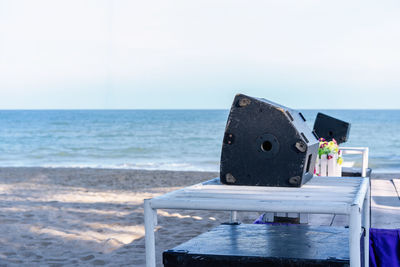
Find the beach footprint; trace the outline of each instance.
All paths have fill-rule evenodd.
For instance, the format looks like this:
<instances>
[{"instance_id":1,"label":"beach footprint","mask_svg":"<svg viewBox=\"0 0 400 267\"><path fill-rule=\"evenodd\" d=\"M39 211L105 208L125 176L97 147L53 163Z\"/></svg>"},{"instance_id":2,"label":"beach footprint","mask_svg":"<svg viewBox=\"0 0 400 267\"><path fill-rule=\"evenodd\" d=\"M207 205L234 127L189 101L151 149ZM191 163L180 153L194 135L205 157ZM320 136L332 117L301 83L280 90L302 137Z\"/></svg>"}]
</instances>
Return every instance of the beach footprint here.
<instances>
[{"instance_id":1,"label":"beach footprint","mask_svg":"<svg viewBox=\"0 0 400 267\"><path fill-rule=\"evenodd\" d=\"M106 262L102 260L97 259L93 261L90 263L96 266L101 266L106 265Z\"/></svg>"},{"instance_id":2,"label":"beach footprint","mask_svg":"<svg viewBox=\"0 0 400 267\"><path fill-rule=\"evenodd\" d=\"M95 257L95 256L91 254L80 258L81 261L88 261L94 259Z\"/></svg>"}]
</instances>

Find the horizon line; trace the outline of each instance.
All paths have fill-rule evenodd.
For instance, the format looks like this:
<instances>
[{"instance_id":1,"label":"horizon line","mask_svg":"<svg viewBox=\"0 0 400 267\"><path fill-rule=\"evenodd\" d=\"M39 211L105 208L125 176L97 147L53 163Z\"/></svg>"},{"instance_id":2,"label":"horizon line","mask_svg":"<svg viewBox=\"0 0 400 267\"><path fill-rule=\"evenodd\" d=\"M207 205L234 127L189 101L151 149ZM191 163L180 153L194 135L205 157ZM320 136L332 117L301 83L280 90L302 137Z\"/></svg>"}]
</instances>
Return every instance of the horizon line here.
<instances>
[{"instance_id":1,"label":"horizon line","mask_svg":"<svg viewBox=\"0 0 400 267\"><path fill-rule=\"evenodd\" d=\"M0 109L0 111L135 111L133 110L142 111L149 111L153 110L168 111L168 110L173 111L185 110L187 111L191 110L195 111L208 110L230 110L230 106L229 108L20 108ZM399 108L295 108L287 107L295 110L360 110L360 111L364 110L389 111L394 110L392 111L400 110Z\"/></svg>"}]
</instances>

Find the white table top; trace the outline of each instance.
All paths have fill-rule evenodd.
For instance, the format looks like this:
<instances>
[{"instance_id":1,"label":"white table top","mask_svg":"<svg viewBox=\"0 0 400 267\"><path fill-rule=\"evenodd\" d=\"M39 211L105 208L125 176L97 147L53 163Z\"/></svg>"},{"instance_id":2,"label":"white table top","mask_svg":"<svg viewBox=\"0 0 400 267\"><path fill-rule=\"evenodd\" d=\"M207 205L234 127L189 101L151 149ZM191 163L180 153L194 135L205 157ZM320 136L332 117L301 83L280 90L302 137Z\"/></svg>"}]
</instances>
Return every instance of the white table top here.
<instances>
[{"instance_id":1,"label":"white table top","mask_svg":"<svg viewBox=\"0 0 400 267\"><path fill-rule=\"evenodd\" d=\"M369 185L369 179L357 177L314 177L307 183L300 188L288 187L271 187L225 185L220 183L219 177L205 182L180 189L152 199L150 203L151 207L155 209L161 208L166 209L219 210L246 211L283 212L290 212L340 214L350 214L350 208L354 205L361 207Z\"/></svg>"}]
</instances>

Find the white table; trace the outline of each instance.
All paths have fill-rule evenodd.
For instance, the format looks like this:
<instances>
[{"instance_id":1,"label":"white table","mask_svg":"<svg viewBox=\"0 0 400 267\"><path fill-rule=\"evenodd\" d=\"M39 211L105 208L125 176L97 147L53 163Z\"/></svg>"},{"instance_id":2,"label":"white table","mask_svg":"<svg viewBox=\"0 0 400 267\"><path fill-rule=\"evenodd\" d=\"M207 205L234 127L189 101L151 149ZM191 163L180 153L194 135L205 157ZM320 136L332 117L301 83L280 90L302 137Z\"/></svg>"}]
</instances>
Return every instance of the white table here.
<instances>
[{"instance_id":1,"label":"white table","mask_svg":"<svg viewBox=\"0 0 400 267\"><path fill-rule=\"evenodd\" d=\"M157 223L157 209L217 210L230 211L289 212L323 214L344 214L349 215L349 238L350 266L355 267L361 266L360 249L360 237L364 231L364 246L365 266L368 266L369 258L369 230L370 226L369 199L370 190L369 185L369 178L349 177L315 177L300 188L243 186L226 185L220 184L218 178L171 192L155 198L144 200L146 259L146 266L151 267L156 266L155 255L155 247L154 228Z\"/></svg>"}]
</instances>

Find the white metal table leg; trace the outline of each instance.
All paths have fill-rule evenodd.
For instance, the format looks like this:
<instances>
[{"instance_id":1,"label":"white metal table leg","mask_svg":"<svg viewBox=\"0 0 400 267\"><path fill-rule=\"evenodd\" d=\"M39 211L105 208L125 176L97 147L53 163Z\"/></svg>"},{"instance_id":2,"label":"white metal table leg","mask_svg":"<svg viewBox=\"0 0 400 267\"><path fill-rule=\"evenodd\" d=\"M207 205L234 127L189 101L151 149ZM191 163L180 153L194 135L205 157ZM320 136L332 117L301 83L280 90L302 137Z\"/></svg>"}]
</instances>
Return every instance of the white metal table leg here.
<instances>
[{"instance_id":1,"label":"white metal table leg","mask_svg":"<svg viewBox=\"0 0 400 267\"><path fill-rule=\"evenodd\" d=\"M362 214L363 216L362 220L364 225L363 225L365 229L364 244L364 260L365 264L364 265L365 267L369 267L369 240L370 220L370 187L368 187L365 197L363 205L363 210Z\"/></svg>"},{"instance_id":2,"label":"white metal table leg","mask_svg":"<svg viewBox=\"0 0 400 267\"><path fill-rule=\"evenodd\" d=\"M362 154L362 177L366 177L366 171L368 167L369 148L367 147L365 148L364 149L364 150Z\"/></svg>"},{"instance_id":3,"label":"white metal table leg","mask_svg":"<svg viewBox=\"0 0 400 267\"><path fill-rule=\"evenodd\" d=\"M361 214L360 209L358 205L355 204L351 206L350 220L349 231L349 239L350 261L350 266L353 267L361 267L360 245L361 229Z\"/></svg>"},{"instance_id":4,"label":"white metal table leg","mask_svg":"<svg viewBox=\"0 0 400 267\"><path fill-rule=\"evenodd\" d=\"M145 199L144 202L144 209L145 231L145 244L146 262L146 266L149 267L155 267L156 265L155 250L155 237L154 233L155 221L155 210L152 209L150 203L150 199Z\"/></svg>"},{"instance_id":5,"label":"white metal table leg","mask_svg":"<svg viewBox=\"0 0 400 267\"><path fill-rule=\"evenodd\" d=\"M230 222L231 224L236 223L238 222L237 215L237 211L231 211L230 220Z\"/></svg>"}]
</instances>

